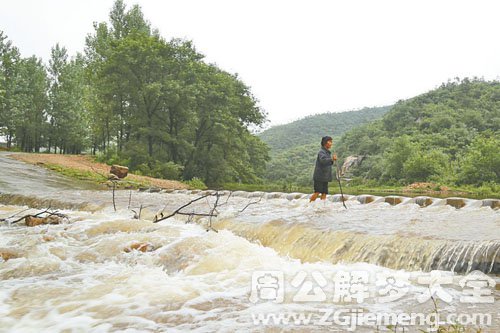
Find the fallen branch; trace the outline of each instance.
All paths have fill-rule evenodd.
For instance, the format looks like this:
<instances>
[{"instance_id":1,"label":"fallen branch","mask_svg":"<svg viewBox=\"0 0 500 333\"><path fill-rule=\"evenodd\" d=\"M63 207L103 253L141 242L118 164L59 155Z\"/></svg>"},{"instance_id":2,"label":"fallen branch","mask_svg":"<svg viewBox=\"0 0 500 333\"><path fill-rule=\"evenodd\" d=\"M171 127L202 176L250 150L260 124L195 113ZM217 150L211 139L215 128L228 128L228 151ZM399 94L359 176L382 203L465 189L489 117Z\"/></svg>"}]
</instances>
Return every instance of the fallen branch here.
<instances>
[{"instance_id":1,"label":"fallen branch","mask_svg":"<svg viewBox=\"0 0 500 333\"><path fill-rule=\"evenodd\" d=\"M136 211L132 209L131 211L134 212L134 217L132 218L136 219L140 219L140 217L142 210L143 206L142 205L142 203L139 209L139 213L136 212Z\"/></svg>"},{"instance_id":2,"label":"fallen branch","mask_svg":"<svg viewBox=\"0 0 500 333\"><path fill-rule=\"evenodd\" d=\"M217 190L216 195L216 200L214 204L214 206L210 213L208 229L207 228L207 233L210 230L212 230L216 232L219 232L213 228L212 227L212 218L214 211L216 211L217 206L220 196L219 192Z\"/></svg>"},{"instance_id":3,"label":"fallen branch","mask_svg":"<svg viewBox=\"0 0 500 333\"><path fill-rule=\"evenodd\" d=\"M186 204L180 207L168 216L163 216L163 213L159 213L161 214L160 219L156 214L153 222L156 223L169 218L177 214L184 215L191 215L204 216L208 216L207 214L193 213L184 213L180 212L182 209L190 205L195 202L214 194L207 194L192 200Z\"/></svg>"},{"instance_id":4,"label":"fallen branch","mask_svg":"<svg viewBox=\"0 0 500 333\"><path fill-rule=\"evenodd\" d=\"M47 219L52 216L56 216L62 219L69 219L67 215L60 213L56 210L57 211L50 211L50 207L47 209L36 214L29 214L12 221L9 221L5 220L6 222L10 222L10 224L14 224L19 222L23 220L29 220L35 218L40 218ZM42 217L43 214L47 214L47 216ZM20 214L18 213L13 216Z\"/></svg>"},{"instance_id":5,"label":"fallen branch","mask_svg":"<svg viewBox=\"0 0 500 333\"><path fill-rule=\"evenodd\" d=\"M233 190L232 192L231 190L227 198L226 199L225 203L219 205L219 207L224 205L228 203L228 201L232 195L233 194Z\"/></svg>"},{"instance_id":6,"label":"fallen branch","mask_svg":"<svg viewBox=\"0 0 500 333\"><path fill-rule=\"evenodd\" d=\"M190 213L178 212L177 215L191 216L195 216L212 217L217 217L217 215L216 214L204 213L196 213L192 212Z\"/></svg>"},{"instance_id":7,"label":"fallen branch","mask_svg":"<svg viewBox=\"0 0 500 333\"><path fill-rule=\"evenodd\" d=\"M1 222L6 222L10 219L16 216L21 213L31 209L32 208L28 208L21 210L21 211L14 214L10 216L5 218L1 218L0 221Z\"/></svg>"},{"instance_id":8,"label":"fallen branch","mask_svg":"<svg viewBox=\"0 0 500 333\"><path fill-rule=\"evenodd\" d=\"M249 207L250 205L259 203L263 198L265 194L262 194L262 195L259 199L258 201L248 203L243 209L238 212L241 213Z\"/></svg>"},{"instance_id":9,"label":"fallen branch","mask_svg":"<svg viewBox=\"0 0 500 333\"><path fill-rule=\"evenodd\" d=\"M139 212L137 213L135 210L131 209L132 212L134 212L134 217L132 218L136 219L140 219L141 214L143 209L152 206L150 205L145 205L145 207L142 203L139 208Z\"/></svg>"},{"instance_id":10,"label":"fallen branch","mask_svg":"<svg viewBox=\"0 0 500 333\"><path fill-rule=\"evenodd\" d=\"M12 221L10 221L10 224L13 224L18 222L21 221L27 217L41 217L39 216L45 213L48 213L50 209L50 207L45 210L36 214L29 214L22 217L16 220Z\"/></svg>"}]
</instances>

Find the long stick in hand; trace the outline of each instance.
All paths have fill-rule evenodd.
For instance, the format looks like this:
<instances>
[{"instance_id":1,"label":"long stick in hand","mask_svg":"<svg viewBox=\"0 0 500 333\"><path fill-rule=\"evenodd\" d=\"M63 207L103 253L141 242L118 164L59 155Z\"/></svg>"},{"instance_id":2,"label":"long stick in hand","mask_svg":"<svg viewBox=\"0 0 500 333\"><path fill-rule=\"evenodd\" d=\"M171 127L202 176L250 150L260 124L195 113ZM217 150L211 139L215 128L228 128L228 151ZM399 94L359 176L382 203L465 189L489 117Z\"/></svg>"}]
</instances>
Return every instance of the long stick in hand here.
<instances>
[{"instance_id":1,"label":"long stick in hand","mask_svg":"<svg viewBox=\"0 0 500 333\"><path fill-rule=\"evenodd\" d=\"M341 184L340 179L340 173L337 162L335 159L334 162L336 166L336 171L337 169L336 176L338 177L336 177L338 181L341 194L341 199L344 207L347 209L344 198Z\"/></svg>"}]
</instances>

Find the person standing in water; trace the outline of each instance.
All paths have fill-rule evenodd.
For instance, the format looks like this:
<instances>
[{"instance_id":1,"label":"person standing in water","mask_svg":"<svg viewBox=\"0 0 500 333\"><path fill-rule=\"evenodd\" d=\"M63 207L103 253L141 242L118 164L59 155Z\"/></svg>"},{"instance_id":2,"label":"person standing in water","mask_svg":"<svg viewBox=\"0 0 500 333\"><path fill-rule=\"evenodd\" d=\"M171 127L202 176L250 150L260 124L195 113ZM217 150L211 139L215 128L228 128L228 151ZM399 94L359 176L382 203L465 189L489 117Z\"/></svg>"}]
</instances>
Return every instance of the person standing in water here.
<instances>
[{"instance_id":1,"label":"person standing in water","mask_svg":"<svg viewBox=\"0 0 500 333\"><path fill-rule=\"evenodd\" d=\"M337 160L337 156L333 153L333 157L330 151L333 143L332 137L328 136L324 136L321 140L321 148L317 156L314 172L313 178L314 184L314 192L310 198L310 202L314 202L321 193L321 200L325 200L328 193L328 182L333 181L332 172L332 167L333 163Z\"/></svg>"}]
</instances>

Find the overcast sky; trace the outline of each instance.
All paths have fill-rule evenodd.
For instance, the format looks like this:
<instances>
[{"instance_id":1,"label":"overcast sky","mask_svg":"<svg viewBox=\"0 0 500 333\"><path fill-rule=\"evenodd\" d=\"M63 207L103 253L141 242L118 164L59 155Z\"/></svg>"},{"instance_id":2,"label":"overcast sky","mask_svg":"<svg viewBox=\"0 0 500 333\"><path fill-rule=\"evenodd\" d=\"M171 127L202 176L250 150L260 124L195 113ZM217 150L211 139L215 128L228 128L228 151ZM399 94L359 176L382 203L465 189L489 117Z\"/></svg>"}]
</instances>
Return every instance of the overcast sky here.
<instances>
[{"instance_id":1,"label":"overcast sky","mask_svg":"<svg viewBox=\"0 0 500 333\"><path fill-rule=\"evenodd\" d=\"M455 77L483 77L489 80L500 79L500 1L420 0L349 0L336 1L332 0L162 0L125 0L126 5L139 4L148 20L168 39L175 37L192 40L198 51L204 54L207 60L232 73L238 73L240 77L251 89L273 125L284 123L313 114L344 111L370 106L382 106L426 92ZM51 47L58 42L69 50L70 55L83 50L85 36L93 31L92 22L106 21L114 0L0 0L0 27L20 50L23 56L37 55L48 61Z\"/></svg>"}]
</instances>

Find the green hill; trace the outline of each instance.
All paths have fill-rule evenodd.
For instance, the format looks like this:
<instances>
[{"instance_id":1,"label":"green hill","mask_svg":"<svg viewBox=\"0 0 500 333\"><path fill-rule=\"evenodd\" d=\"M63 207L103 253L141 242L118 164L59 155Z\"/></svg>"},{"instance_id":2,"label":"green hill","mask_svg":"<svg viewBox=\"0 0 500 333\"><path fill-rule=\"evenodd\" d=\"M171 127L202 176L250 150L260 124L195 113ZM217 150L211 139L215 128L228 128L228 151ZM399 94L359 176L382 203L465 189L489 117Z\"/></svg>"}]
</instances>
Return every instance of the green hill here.
<instances>
[{"instance_id":1,"label":"green hill","mask_svg":"<svg viewBox=\"0 0 500 333\"><path fill-rule=\"evenodd\" d=\"M260 138L269 145L272 153L281 150L318 142L322 136L327 135L339 137L347 131L355 127L373 120L381 118L390 108L390 106L367 108L357 111L350 111L338 113L327 113L309 116L288 124L275 126L268 129L259 134Z\"/></svg>"},{"instance_id":2,"label":"green hill","mask_svg":"<svg viewBox=\"0 0 500 333\"><path fill-rule=\"evenodd\" d=\"M367 108L357 111L351 111L339 113L328 113L310 116L293 122L289 124L281 125L273 127L259 134L260 138L269 145L271 160L267 166L266 179L273 181L281 181L303 185L308 185L311 181L311 176L317 151L319 147L321 137L325 135L329 135L334 137L334 142L338 140L342 134L356 127L382 117L387 112L391 109L389 105L384 107Z\"/></svg>"},{"instance_id":3,"label":"green hill","mask_svg":"<svg viewBox=\"0 0 500 333\"><path fill-rule=\"evenodd\" d=\"M363 155L367 158L351 174L361 180L375 180L379 184L406 184L414 182L429 181L450 185L459 185L470 184L476 186L485 185L498 186L500 179L500 82L486 82L482 80L465 80L450 82L432 91L404 101L400 101L379 120L369 123L346 132L336 146L339 157L344 158L349 155Z\"/></svg>"}]
</instances>

